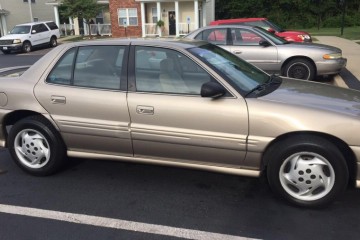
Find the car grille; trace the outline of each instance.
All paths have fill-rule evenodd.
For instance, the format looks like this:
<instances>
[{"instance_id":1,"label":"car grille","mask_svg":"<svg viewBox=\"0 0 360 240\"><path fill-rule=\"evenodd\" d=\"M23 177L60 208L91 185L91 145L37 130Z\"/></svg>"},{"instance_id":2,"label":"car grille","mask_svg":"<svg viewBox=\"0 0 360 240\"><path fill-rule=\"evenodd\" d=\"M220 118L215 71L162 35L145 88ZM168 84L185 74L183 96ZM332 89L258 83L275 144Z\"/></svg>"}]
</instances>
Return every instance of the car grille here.
<instances>
[{"instance_id":1,"label":"car grille","mask_svg":"<svg viewBox=\"0 0 360 240\"><path fill-rule=\"evenodd\" d=\"M13 40L9 39L11 40L0 40L0 45L9 45L13 43Z\"/></svg>"}]
</instances>

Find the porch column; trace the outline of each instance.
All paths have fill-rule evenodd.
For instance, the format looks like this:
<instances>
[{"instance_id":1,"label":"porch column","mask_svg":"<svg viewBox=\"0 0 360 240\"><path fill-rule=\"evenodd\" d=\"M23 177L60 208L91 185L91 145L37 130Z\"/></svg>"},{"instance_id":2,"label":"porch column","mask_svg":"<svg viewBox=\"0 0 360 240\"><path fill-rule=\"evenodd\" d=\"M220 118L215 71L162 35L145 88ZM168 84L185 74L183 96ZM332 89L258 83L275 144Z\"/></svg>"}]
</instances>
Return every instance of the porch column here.
<instances>
[{"instance_id":1,"label":"porch column","mask_svg":"<svg viewBox=\"0 0 360 240\"><path fill-rule=\"evenodd\" d=\"M176 27L175 25L176 29L176 37L180 36L179 35L179 29L180 31L179 26L179 2L177 1L175 1L175 15Z\"/></svg>"},{"instance_id":2,"label":"porch column","mask_svg":"<svg viewBox=\"0 0 360 240\"><path fill-rule=\"evenodd\" d=\"M194 29L191 30L195 30L199 28L199 7L198 0L195 0L194 3L194 19L195 17L194 21L195 25L194 23Z\"/></svg>"},{"instance_id":3,"label":"porch column","mask_svg":"<svg viewBox=\"0 0 360 240\"><path fill-rule=\"evenodd\" d=\"M3 33L2 37L3 36L4 36L8 34L8 32L7 28L5 15L1 15L1 22Z\"/></svg>"},{"instance_id":4,"label":"porch column","mask_svg":"<svg viewBox=\"0 0 360 240\"><path fill-rule=\"evenodd\" d=\"M159 20L161 19L162 21L161 13L161 3L159 2L157 2L157 12L158 20ZM158 28L158 33L160 38L162 36L162 32L161 28Z\"/></svg>"},{"instance_id":5,"label":"porch column","mask_svg":"<svg viewBox=\"0 0 360 240\"><path fill-rule=\"evenodd\" d=\"M141 2L141 15L142 31L142 37L146 37L146 27L145 12L145 3L143 2Z\"/></svg>"},{"instance_id":6,"label":"porch column","mask_svg":"<svg viewBox=\"0 0 360 240\"><path fill-rule=\"evenodd\" d=\"M60 21L58 9L58 5L57 7L55 4L54 9L55 22L58 27L60 27Z\"/></svg>"},{"instance_id":7,"label":"porch column","mask_svg":"<svg viewBox=\"0 0 360 240\"><path fill-rule=\"evenodd\" d=\"M203 1L202 4L202 20L203 18L202 23L202 27L207 26L207 20L206 16L207 18L206 5L206 1Z\"/></svg>"}]
</instances>

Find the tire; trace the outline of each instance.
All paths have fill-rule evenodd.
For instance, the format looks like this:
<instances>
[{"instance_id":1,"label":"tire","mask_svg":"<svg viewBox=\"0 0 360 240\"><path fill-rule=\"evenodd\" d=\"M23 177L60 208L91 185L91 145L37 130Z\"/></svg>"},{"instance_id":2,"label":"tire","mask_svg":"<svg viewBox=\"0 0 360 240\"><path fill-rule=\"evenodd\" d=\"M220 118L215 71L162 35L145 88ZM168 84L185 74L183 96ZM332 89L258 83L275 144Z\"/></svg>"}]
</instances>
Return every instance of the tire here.
<instances>
[{"instance_id":1,"label":"tire","mask_svg":"<svg viewBox=\"0 0 360 240\"><path fill-rule=\"evenodd\" d=\"M6 54L5 55L10 53L10 50L0 50L4 53L2 54Z\"/></svg>"},{"instance_id":2,"label":"tire","mask_svg":"<svg viewBox=\"0 0 360 240\"><path fill-rule=\"evenodd\" d=\"M57 38L53 36L54 37L51 37L50 41L49 45L50 43L50 47L52 47L52 48L57 46Z\"/></svg>"},{"instance_id":3,"label":"tire","mask_svg":"<svg viewBox=\"0 0 360 240\"><path fill-rule=\"evenodd\" d=\"M32 46L30 42L27 41L23 43L22 49L24 53L28 53L31 52L32 48Z\"/></svg>"},{"instance_id":4,"label":"tire","mask_svg":"<svg viewBox=\"0 0 360 240\"><path fill-rule=\"evenodd\" d=\"M266 152L264 161L268 161L267 174L269 184L274 193L293 204L303 207L321 207L333 202L346 188L348 183L349 173L344 157L334 144L322 138L315 136L309 136L283 140L279 142Z\"/></svg>"},{"instance_id":5,"label":"tire","mask_svg":"<svg viewBox=\"0 0 360 240\"><path fill-rule=\"evenodd\" d=\"M300 59L294 59L288 62L285 66L283 71L283 75L290 78L293 78L305 80L313 80L315 76L315 68L313 64L308 60L299 58Z\"/></svg>"},{"instance_id":6,"label":"tire","mask_svg":"<svg viewBox=\"0 0 360 240\"><path fill-rule=\"evenodd\" d=\"M30 116L19 121L11 128L8 139L8 144L11 155L17 165L23 170L31 175L42 176L50 175L60 170L66 159L66 151L65 146L60 135L52 125L52 124L42 117L40 116Z\"/></svg>"}]
</instances>

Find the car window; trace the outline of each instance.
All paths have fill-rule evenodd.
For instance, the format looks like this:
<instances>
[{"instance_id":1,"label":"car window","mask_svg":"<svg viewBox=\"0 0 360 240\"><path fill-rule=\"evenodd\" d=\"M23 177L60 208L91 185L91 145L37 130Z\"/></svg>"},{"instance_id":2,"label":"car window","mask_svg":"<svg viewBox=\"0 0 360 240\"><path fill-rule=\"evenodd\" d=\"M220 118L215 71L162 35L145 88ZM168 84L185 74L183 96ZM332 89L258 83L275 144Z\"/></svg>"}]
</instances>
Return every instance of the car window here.
<instances>
[{"instance_id":1,"label":"car window","mask_svg":"<svg viewBox=\"0 0 360 240\"><path fill-rule=\"evenodd\" d=\"M58 29L58 26L53 22L47 22L46 25L52 30Z\"/></svg>"},{"instance_id":2,"label":"car window","mask_svg":"<svg viewBox=\"0 0 360 240\"><path fill-rule=\"evenodd\" d=\"M31 33L35 34L37 33L49 31L47 27L43 24L37 24L32 27L32 31L36 30L34 31L37 31L33 33L33 32Z\"/></svg>"},{"instance_id":3,"label":"car window","mask_svg":"<svg viewBox=\"0 0 360 240\"><path fill-rule=\"evenodd\" d=\"M216 29L207 29L203 31L195 37L195 39L207 41L214 44L219 45L226 45L227 28L222 29L218 28L214 28Z\"/></svg>"},{"instance_id":4,"label":"car window","mask_svg":"<svg viewBox=\"0 0 360 240\"><path fill-rule=\"evenodd\" d=\"M85 47L79 47L77 54L75 48L68 51L59 61L47 78L47 82L52 83L94 88L108 89L112 89L116 90L120 89L120 78L122 67L120 59L124 57L125 46L87 46Z\"/></svg>"},{"instance_id":5,"label":"car window","mask_svg":"<svg viewBox=\"0 0 360 240\"><path fill-rule=\"evenodd\" d=\"M269 77L266 73L247 62L239 58L227 51L217 46L211 44L207 44L202 46L189 49L189 51L206 63L210 67L216 71L226 79L228 80L228 82L242 93L246 93L251 90L258 85L263 83L267 81Z\"/></svg>"},{"instance_id":6,"label":"car window","mask_svg":"<svg viewBox=\"0 0 360 240\"><path fill-rule=\"evenodd\" d=\"M146 92L152 92L169 93L199 95L203 83L213 80L209 74L192 60L183 54L173 50L151 47L136 47L135 52L135 73L136 87L137 91Z\"/></svg>"},{"instance_id":7,"label":"car window","mask_svg":"<svg viewBox=\"0 0 360 240\"><path fill-rule=\"evenodd\" d=\"M232 28L231 31L232 41L233 45L239 46L246 45L254 45L258 46L260 41L264 39L258 34L250 30L239 28Z\"/></svg>"}]
</instances>

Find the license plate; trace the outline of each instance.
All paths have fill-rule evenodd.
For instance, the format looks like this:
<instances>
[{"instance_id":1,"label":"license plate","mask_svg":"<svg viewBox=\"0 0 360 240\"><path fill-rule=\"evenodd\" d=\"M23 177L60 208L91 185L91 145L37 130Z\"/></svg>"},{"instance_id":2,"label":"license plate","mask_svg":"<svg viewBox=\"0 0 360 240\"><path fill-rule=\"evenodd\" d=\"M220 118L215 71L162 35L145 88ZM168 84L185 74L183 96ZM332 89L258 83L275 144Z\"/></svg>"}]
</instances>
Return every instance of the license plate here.
<instances>
[{"instance_id":1,"label":"license plate","mask_svg":"<svg viewBox=\"0 0 360 240\"><path fill-rule=\"evenodd\" d=\"M7 47L3 47L3 50L7 50L8 48Z\"/></svg>"}]
</instances>

